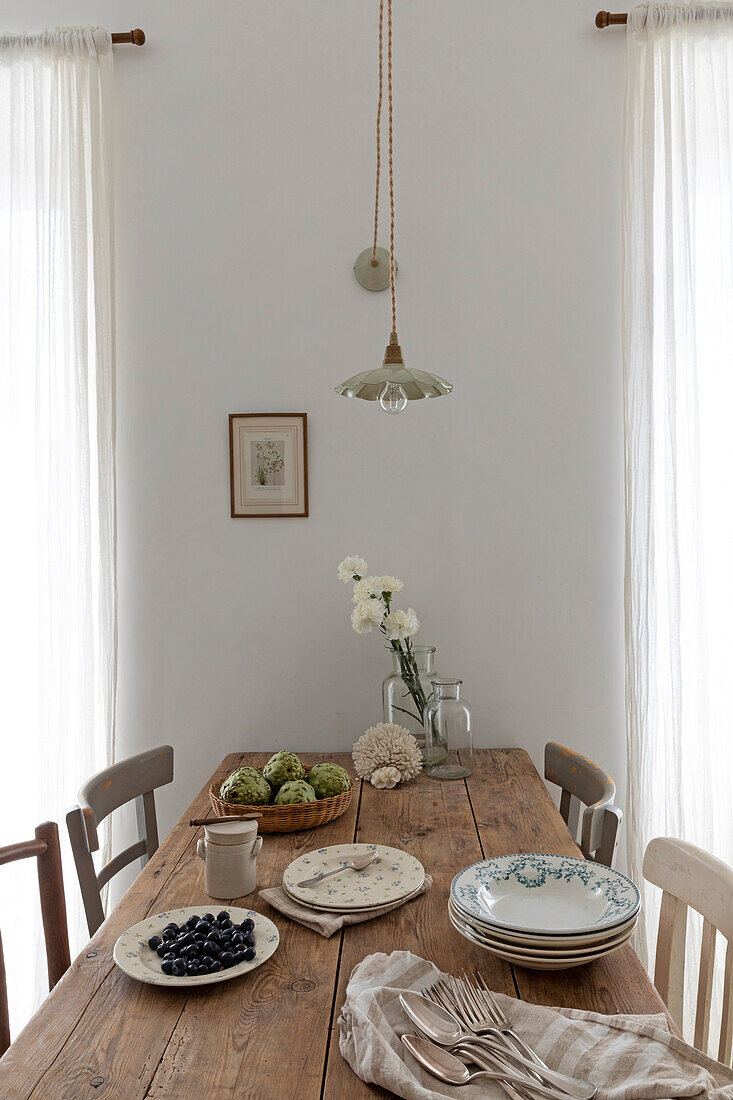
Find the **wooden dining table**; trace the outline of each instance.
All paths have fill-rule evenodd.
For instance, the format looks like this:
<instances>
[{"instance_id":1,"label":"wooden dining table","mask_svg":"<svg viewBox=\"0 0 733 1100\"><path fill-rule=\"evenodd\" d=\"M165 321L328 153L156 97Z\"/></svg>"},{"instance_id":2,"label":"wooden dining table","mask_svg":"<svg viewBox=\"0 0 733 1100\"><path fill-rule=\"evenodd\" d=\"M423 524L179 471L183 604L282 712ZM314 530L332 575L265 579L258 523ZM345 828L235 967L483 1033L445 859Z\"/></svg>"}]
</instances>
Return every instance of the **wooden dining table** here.
<instances>
[{"instance_id":1,"label":"wooden dining table","mask_svg":"<svg viewBox=\"0 0 733 1100\"><path fill-rule=\"evenodd\" d=\"M182 906L216 907L204 891L203 864L194 854L200 830L188 826L189 819L207 815L209 781L0 1062L1 1100L144 1100L241 1100L313 1100L388 1096L383 1089L359 1081L339 1052L338 1017L351 971L367 954L409 949L443 969L478 968L494 990L535 1003L593 1010L603 1013L657 1013L666 1009L630 945L597 962L562 972L533 971L505 963L459 936L447 918L449 884L458 870L482 858L521 851L580 855L528 754L520 749L484 749L475 753L475 771L469 779L439 783L424 776L389 791L357 781L350 807L339 819L316 830L266 836L258 862L258 888L275 886L292 859L312 848L355 841L390 844L416 855L434 880L432 890L384 916L346 928L327 939L277 913L254 894L229 902L261 911L276 922L280 932L280 947L268 961L245 976L204 987L173 989L141 984L121 972L112 961L117 936L144 917ZM236 753L225 758L214 776L222 778L239 765L263 765L268 753ZM329 758L353 770L349 754L327 754ZM303 754L305 764L325 758Z\"/></svg>"}]
</instances>

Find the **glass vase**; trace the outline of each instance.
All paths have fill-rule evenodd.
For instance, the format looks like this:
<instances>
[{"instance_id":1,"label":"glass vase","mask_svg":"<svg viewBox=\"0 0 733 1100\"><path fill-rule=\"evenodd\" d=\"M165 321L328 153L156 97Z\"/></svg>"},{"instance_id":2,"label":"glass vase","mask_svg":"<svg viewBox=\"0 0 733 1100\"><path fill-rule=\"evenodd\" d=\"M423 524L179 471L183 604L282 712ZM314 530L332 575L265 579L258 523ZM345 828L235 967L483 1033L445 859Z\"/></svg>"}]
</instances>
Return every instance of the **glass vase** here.
<instances>
[{"instance_id":1,"label":"glass vase","mask_svg":"<svg viewBox=\"0 0 733 1100\"><path fill-rule=\"evenodd\" d=\"M414 645L412 651L417 666L420 690L415 691L415 685L410 686L404 678L399 655L393 651L393 670L382 683L383 721L387 723L395 723L405 728L416 738L424 758L425 734L424 719L426 706L432 696L432 681L437 675L434 668L436 647L427 645Z\"/></svg>"},{"instance_id":2,"label":"glass vase","mask_svg":"<svg viewBox=\"0 0 733 1100\"><path fill-rule=\"evenodd\" d=\"M434 678L431 683L433 696L425 709L425 740L426 774L432 778L443 780L465 778L473 773L473 742L471 709L461 698L462 681L458 679Z\"/></svg>"}]
</instances>

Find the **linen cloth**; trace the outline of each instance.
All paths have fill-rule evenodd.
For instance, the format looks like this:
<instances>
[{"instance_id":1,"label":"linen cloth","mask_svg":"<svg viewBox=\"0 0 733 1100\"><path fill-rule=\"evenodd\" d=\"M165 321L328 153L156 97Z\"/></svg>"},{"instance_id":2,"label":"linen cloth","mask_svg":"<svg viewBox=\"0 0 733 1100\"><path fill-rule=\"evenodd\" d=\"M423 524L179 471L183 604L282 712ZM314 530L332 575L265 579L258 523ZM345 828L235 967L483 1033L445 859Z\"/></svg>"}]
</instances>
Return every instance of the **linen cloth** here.
<instances>
[{"instance_id":1,"label":"linen cloth","mask_svg":"<svg viewBox=\"0 0 733 1100\"><path fill-rule=\"evenodd\" d=\"M570 1075L588 1079L598 1086L597 1100L667 1100L678 1097L704 1097L713 1100L733 1099L733 1071L689 1046L671 1032L665 1014L641 1016L609 1016L577 1010L548 1008L495 994L511 1025L550 1067ZM399 993L406 990L419 991L442 976L434 965L407 951L368 955L352 972L339 1018L340 1052L361 1080L379 1085L408 1100L425 1100L432 1097L506 1097L500 1085L482 1078L472 1085L455 1087L444 1084L423 1070L402 1046L399 1036L416 1030L399 1003Z\"/></svg>"},{"instance_id":2,"label":"linen cloth","mask_svg":"<svg viewBox=\"0 0 733 1100\"><path fill-rule=\"evenodd\" d=\"M259 897L287 917L317 932L326 938L330 938L334 933L346 925L353 925L377 918L409 902L404 899L368 912L348 914L331 914L325 911L314 910L300 904L289 896L281 886L260 891ZM408 900L415 900L430 889L433 881L431 876L426 874L423 887Z\"/></svg>"}]
</instances>

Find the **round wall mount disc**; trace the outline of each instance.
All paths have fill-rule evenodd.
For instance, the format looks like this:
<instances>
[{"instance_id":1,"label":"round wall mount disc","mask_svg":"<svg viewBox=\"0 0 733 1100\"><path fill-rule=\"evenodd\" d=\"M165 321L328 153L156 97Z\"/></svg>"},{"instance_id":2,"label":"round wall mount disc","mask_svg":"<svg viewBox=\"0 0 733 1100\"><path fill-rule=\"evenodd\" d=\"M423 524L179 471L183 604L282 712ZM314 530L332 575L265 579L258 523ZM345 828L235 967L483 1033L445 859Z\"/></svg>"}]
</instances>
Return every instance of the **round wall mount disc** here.
<instances>
[{"instance_id":1,"label":"round wall mount disc","mask_svg":"<svg viewBox=\"0 0 733 1100\"><path fill-rule=\"evenodd\" d=\"M379 246L376 251L376 265L372 264L373 248L369 247L360 253L354 265L355 276L361 286L370 291L381 291L389 288L389 251Z\"/></svg>"}]
</instances>

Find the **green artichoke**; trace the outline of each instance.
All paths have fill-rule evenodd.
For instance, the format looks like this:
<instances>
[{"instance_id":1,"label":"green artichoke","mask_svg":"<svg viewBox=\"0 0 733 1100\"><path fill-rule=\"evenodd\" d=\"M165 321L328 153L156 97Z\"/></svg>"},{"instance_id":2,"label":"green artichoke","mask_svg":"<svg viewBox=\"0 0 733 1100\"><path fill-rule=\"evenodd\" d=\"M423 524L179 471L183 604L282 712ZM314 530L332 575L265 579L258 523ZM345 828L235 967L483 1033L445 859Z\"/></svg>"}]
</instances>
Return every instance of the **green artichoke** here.
<instances>
[{"instance_id":1,"label":"green artichoke","mask_svg":"<svg viewBox=\"0 0 733 1100\"><path fill-rule=\"evenodd\" d=\"M220 789L220 797L227 802L245 805L264 805L270 802L272 794L270 786L261 772L253 767L246 766L237 769L224 780Z\"/></svg>"},{"instance_id":2,"label":"green artichoke","mask_svg":"<svg viewBox=\"0 0 733 1100\"><path fill-rule=\"evenodd\" d=\"M305 775L305 769L298 756L290 751L282 750L273 755L268 761L262 770L263 774L273 791L277 792L285 783L303 779Z\"/></svg>"},{"instance_id":3,"label":"green artichoke","mask_svg":"<svg viewBox=\"0 0 733 1100\"><path fill-rule=\"evenodd\" d=\"M324 762L315 765L311 770L307 778L307 782L314 790L318 799L338 795L348 790L351 785L351 780L348 772L338 764L331 762Z\"/></svg>"},{"instance_id":4,"label":"green artichoke","mask_svg":"<svg viewBox=\"0 0 733 1100\"><path fill-rule=\"evenodd\" d=\"M286 782L281 786L274 800L274 805L284 805L311 802L316 802L316 795L312 787L301 779Z\"/></svg>"}]
</instances>

